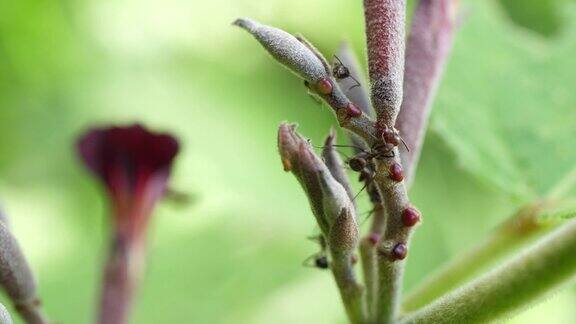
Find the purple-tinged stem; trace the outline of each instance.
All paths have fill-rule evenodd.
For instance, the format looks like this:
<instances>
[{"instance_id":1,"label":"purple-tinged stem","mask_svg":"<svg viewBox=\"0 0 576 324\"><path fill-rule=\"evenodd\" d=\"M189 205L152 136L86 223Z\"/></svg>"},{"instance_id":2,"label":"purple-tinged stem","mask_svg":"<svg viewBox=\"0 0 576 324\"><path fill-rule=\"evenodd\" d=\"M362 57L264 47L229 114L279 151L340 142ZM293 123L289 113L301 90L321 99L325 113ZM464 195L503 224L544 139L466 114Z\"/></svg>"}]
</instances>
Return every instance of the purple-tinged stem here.
<instances>
[{"instance_id":1,"label":"purple-tinged stem","mask_svg":"<svg viewBox=\"0 0 576 324\"><path fill-rule=\"evenodd\" d=\"M405 21L406 5L405 0L364 0L369 73L372 88L371 93L372 104L375 111L380 125L393 126L399 111L402 99L405 52Z\"/></svg>"},{"instance_id":2,"label":"purple-tinged stem","mask_svg":"<svg viewBox=\"0 0 576 324\"><path fill-rule=\"evenodd\" d=\"M404 79L404 91L401 109L396 122L396 126L407 145L411 151L402 150L401 154L408 185L413 178L420 154L423 140L426 131L433 100L447 60L450 54L457 25L457 9L459 0L420 0L413 17L412 25L406 48L406 63Z\"/></svg>"},{"instance_id":3,"label":"purple-tinged stem","mask_svg":"<svg viewBox=\"0 0 576 324\"><path fill-rule=\"evenodd\" d=\"M377 114L378 130L383 134L384 130L394 127L403 96L403 78L405 54L404 50L405 34L405 17L406 5L404 0L364 0L368 54L368 62L371 85L371 97L373 107ZM410 207L406 187L403 181L403 173L398 148L393 148L393 157L376 159L376 175L375 180L381 195L386 214L386 223L382 237L378 244L378 289L376 322L381 323L392 323L397 317L399 307L405 258L407 253L412 226L407 226L403 223L402 216L405 210Z\"/></svg>"},{"instance_id":4,"label":"purple-tinged stem","mask_svg":"<svg viewBox=\"0 0 576 324\"><path fill-rule=\"evenodd\" d=\"M385 213L381 198L378 190L371 179L366 179L366 189L369 194L373 209L372 216L372 223L369 231L366 235L360 242L360 254L364 280L366 289L366 302L368 310L369 322L375 321L378 291L378 278L377 245L383 231L385 222ZM361 71L361 67L355 54L347 43L343 42L340 46L338 52L338 57L349 70L352 77L360 82L360 86L349 89L346 93L350 100L360 108L363 112L369 116L374 114L370 103L370 99L365 82L365 78ZM363 150L367 151L371 148L357 135L350 133L350 137L357 154ZM351 82L344 80L339 81L341 87L350 86ZM373 172L375 165L371 163L368 166Z\"/></svg>"},{"instance_id":5,"label":"purple-tinged stem","mask_svg":"<svg viewBox=\"0 0 576 324\"><path fill-rule=\"evenodd\" d=\"M111 249L103 271L104 275L102 286L98 323L103 324L123 324L128 322L134 301L135 293L143 271L144 247L143 240L138 243L129 242L118 235Z\"/></svg>"}]
</instances>

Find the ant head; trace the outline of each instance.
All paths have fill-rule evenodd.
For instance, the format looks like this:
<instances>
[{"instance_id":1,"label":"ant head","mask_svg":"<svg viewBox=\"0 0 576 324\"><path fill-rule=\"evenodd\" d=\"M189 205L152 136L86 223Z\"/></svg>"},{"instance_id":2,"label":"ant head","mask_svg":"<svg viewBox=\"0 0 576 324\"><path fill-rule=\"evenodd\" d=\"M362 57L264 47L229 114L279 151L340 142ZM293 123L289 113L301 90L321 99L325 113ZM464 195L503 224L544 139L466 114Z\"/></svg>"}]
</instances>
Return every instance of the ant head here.
<instances>
[{"instance_id":1,"label":"ant head","mask_svg":"<svg viewBox=\"0 0 576 324\"><path fill-rule=\"evenodd\" d=\"M394 146L398 146L401 140L398 131L395 130L390 128L384 128L382 132L382 138L385 142Z\"/></svg>"},{"instance_id":2,"label":"ant head","mask_svg":"<svg viewBox=\"0 0 576 324\"><path fill-rule=\"evenodd\" d=\"M333 75L338 79L344 79L350 77L350 72L348 68L342 64L336 63L333 68Z\"/></svg>"},{"instance_id":3,"label":"ant head","mask_svg":"<svg viewBox=\"0 0 576 324\"><path fill-rule=\"evenodd\" d=\"M318 268L323 269L327 269L329 266L328 258L325 256L319 256L315 258L315 266Z\"/></svg>"},{"instance_id":4,"label":"ant head","mask_svg":"<svg viewBox=\"0 0 576 324\"><path fill-rule=\"evenodd\" d=\"M359 156L355 156L348 161L348 164L353 171L359 172L363 170L366 167L367 163L366 159L363 158Z\"/></svg>"}]
</instances>

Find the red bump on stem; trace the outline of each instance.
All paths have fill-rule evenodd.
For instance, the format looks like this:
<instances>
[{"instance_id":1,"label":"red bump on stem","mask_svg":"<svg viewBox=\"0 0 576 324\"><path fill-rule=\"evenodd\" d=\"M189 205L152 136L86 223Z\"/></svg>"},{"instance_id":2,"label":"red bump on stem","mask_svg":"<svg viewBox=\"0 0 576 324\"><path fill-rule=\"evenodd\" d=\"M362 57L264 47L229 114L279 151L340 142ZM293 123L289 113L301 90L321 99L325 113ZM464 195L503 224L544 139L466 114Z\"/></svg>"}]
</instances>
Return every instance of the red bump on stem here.
<instances>
[{"instance_id":1,"label":"red bump on stem","mask_svg":"<svg viewBox=\"0 0 576 324\"><path fill-rule=\"evenodd\" d=\"M398 260L402 260L406 258L408 251L406 244L402 243L399 243L395 245L392 250L391 256L394 261Z\"/></svg>"},{"instance_id":2,"label":"red bump on stem","mask_svg":"<svg viewBox=\"0 0 576 324\"><path fill-rule=\"evenodd\" d=\"M402 166L398 163L394 163L390 165L389 170L389 178L396 182L400 182L403 181L404 178Z\"/></svg>"},{"instance_id":3,"label":"red bump on stem","mask_svg":"<svg viewBox=\"0 0 576 324\"><path fill-rule=\"evenodd\" d=\"M416 225L420 220L420 214L418 210L412 207L408 207L403 211L402 216L402 220L403 224L407 227L411 227Z\"/></svg>"},{"instance_id":4,"label":"red bump on stem","mask_svg":"<svg viewBox=\"0 0 576 324\"><path fill-rule=\"evenodd\" d=\"M381 235L377 233L373 233L369 235L367 239L373 246L377 245L380 240Z\"/></svg>"},{"instance_id":5,"label":"red bump on stem","mask_svg":"<svg viewBox=\"0 0 576 324\"><path fill-rule=\"evenodd\" d=\"M346 109L347 115L350 117L359 117L362 115L362 111L357 106L350 102L347 106Z\"/></svg>"},{"instance_id":6,"label":"red bump on stem","mask_svg":"<svg viewBox=\"0 0 576 324\"><path fill-rule=\"evenodd\" d=\"M333 89L333 87L332 82L328 79L323 79L319 81L316 86L319 93L324 95L328 95L332 93Z\"/></svg>"}]
</instances>

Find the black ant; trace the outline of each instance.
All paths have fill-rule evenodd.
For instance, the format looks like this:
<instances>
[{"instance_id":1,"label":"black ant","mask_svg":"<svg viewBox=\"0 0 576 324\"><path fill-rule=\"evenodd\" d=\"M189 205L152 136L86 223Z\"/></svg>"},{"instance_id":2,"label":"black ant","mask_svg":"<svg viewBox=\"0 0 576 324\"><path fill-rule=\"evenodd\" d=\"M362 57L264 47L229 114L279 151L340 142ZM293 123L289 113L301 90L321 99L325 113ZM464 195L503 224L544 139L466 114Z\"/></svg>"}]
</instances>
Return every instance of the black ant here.
<instances>
[{"instance_id":1,"label":"black ant","mask_svg":"<svg viewBox=\"0 0 576 324\"><path fill-rule=\"evenodd\" d=\"M329 268L329 262L327 254L327 245L325 239L323 235L320 234L315 236L309 237L307 238L316 242L320 245L320 251L314 254L307 258L303 261L303 265L307 267L313 267L324 270ZM310 262L313 261L313 263Z\"/></svg>"},{"instance_id":2,"label":"black ant","mask_svg":"<svg viewBox=\"0 0 576 324\"><path fill-rule=\"evenodd\" d=\"M337 80L343 80L341 79L351 78L356 84L352 86L348 89L348 91L352 89L361 85L359 81L351 75L349 68L343 64L343 63L337 55L334 55L334 57L337 61L338 62L334 62L332 69L332 73Z\"/></svg>"}]
</instances>

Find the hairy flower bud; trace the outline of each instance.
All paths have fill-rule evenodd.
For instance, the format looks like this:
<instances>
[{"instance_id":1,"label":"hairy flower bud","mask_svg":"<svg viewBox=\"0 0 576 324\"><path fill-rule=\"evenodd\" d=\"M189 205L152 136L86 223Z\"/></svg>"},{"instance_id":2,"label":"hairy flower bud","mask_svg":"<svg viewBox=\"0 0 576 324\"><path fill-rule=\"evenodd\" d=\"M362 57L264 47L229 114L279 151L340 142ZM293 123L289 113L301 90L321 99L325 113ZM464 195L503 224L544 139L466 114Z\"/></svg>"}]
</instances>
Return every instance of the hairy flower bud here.
<instances>
[{"instance_id":1,"label":"hairy flower bud","mask_svg":"<svg viewBox=\"0 0 576 324\"><path fill-rule=\"evenodd\" d=\"M337 180L324 162L314 152L309 142L295 132L295 125L280 124L278 139L279 149L284 166L290 165L289 169L297 178L306 192L314 214L323 233L328 239L328 245L333 252L340 253L351 253L358 242L358 227L355 217L355 209L349 195L341 183Z\"/></svg>"},{"instance_id":2,"label":"hairy flower bud","mask_svg":"<svg viewBox=\"0 0 576 324\"><path fill-rule=\"evenodd\" d=\"M254 36L277 61L302 78L308 81L312 84L315 84L330 77L330 71L327 70L321 58L300 40L294 36L280 29L262 24L253 20L246 18L239 18L233 24L243 28Z\"/></svg>"},{"instance_id":3,"label":"hairy flower bud","mask_svg":"<svg viewBox=\"0 0 576 324\"><path fill-rule=\"evenodd\" d=\"M343 208L331 227L331 229L328 238L330 248L333 252L343 254L353 253L358 245L359 239L359 229L353 211L354 210Z\"/></svg>"}]
</instances>

